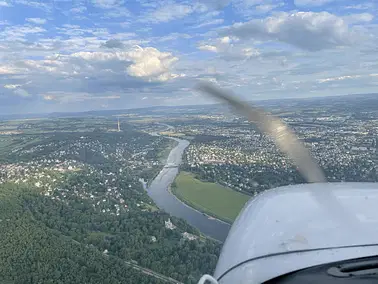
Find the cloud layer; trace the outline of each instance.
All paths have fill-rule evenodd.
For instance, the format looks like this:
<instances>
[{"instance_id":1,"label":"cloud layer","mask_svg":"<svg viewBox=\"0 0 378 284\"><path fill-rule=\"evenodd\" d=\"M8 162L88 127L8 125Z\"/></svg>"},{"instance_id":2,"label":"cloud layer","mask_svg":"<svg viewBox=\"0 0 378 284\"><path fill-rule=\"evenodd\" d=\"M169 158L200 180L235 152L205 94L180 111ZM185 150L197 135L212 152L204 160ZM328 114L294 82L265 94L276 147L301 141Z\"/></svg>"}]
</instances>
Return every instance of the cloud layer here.
<instances>
[{"instance_id":1,"label":"cloud layer","mask_svg":"<svg viewBox=\"0 0 378 284\"><path fill-rule=\"evenodd\" d=\"M257 20L253 20L243 23L237 23L224 29L220 34L234 36L240 39L247 39L270 40L283 42L310 51L314 51L341 46L350 45L354 40L354 34L347 24L342 18L326 12L296 12L294 13L282 13L279 15Z\"/></svg>"},{"instance_id":2,"label":"cloud layer","mask_svg":"<svg viewBox=\"0 0 378 284\"><path fill-rule=\"evenodd\" d=\"M374 92L378 84L377 67L377 46L378 30L377 19L378 5L375 1L305 0L288 1L284 0L165 0L159 1L137 0L132 2L121 0L80 0L74 1L0 0L0 113L55 111L75 111L104 108L123 108L144 106L206 103L211 102L191 89L200 80L207 80L227 88L231 88L241 96L248 99L318 96L353 93ZM23 17L14 17L15 13Z\"/></svg>"}]
</instances>

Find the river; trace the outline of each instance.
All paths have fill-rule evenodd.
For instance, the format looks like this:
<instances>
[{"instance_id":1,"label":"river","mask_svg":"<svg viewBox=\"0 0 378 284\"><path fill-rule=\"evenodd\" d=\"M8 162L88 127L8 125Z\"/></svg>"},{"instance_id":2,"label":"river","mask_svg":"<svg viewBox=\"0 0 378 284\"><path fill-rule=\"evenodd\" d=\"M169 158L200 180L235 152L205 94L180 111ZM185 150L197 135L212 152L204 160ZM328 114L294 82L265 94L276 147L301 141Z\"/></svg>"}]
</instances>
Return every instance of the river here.
<instances>
[{"instance_id":1,"label":"river","mask_svg":"<svg viewBox=\"0 0 378 284\"><path fill-rule=\"evenodd\" d=\"M179 200L169 190L169 186L174 180L178 173L178 167L170 167L168 168L163 168L153 181L151 183L147 191L149 195L154 201L158 207L174 216L184 219L191 225L197 228L204 234L223 242L226 238L230 227L230 225L219 220L209 218L208 216L188 206ZM166 165L180 165L184 151L189 145L189 142L186 140L174 138L169 138L178 142L177 146L171 150L167 160Z\"/></svg>"}]
</instances>

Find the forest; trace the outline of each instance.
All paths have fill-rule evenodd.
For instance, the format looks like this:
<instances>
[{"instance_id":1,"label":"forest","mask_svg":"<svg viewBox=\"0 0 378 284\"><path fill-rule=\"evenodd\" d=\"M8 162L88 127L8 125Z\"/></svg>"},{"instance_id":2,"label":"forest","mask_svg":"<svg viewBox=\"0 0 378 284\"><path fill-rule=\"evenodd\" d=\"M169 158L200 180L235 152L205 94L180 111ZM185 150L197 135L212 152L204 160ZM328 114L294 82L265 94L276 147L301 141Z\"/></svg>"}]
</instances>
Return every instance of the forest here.
<instances>
[{"instance_id":1,"label":"forest","mask_svg":"<svg viewBox=\"0 0 378 284\"><path fill-rule=\"evenodd\" d=\"M43 198L34 191L10 184L0 186L0 223L2 228L0 232L0 283L147 283L164 283L158 280L147 276L127 266L123 260L112 256L106 256L96 248L79 242L57 230L51 228L45 224L55 219L53 215L49 220L36 219L30 209L31 204L43 203Z\"/></svg>"},{"instance_id":2,"label":"forest","mask_svg":"<svg viewBox=\"0 0 378 284\"><path fill-rule=\"evenodd\" d=\"M2 226L0 234L0 263L0 279L13 283L160 283L154 279L129 268L123 261L133 261L142 266L186 283L196 283L202 274L213 270L219 253L220 245L205 239L186 241L181 238L180 231L194 232L187 224L180 220L171 218L180 230L166 230L163 223L169 216L161 211L123 214L119 216L97 213L90 204L79 199L69 205L42 195L35 191L10 184L0 186L0 219ZM151 241L151 235L158 239L155 243ZM106 249L107 255L102 254Z\"/></svg>"},{"instance_id":3,"label":"forest","mask_svg":"<svg viewBox=\"0 0 378 284\"><path fill-rule=\"evenodd\" d=\"M196 283L202 274L213 272L220 250L220 244L201 236L199 232L184 221L173 217L157 208L142 187L139 178L143 178L147 181L153 178L162 166L156 163L169 143L166 139L155 137L129 129L122 132L104 132L97 129L92 132L82 132L38 134L38 139L23 144L14 151L2 152L3 164L19 165L22 169L19 179L17 175L7 182L0 184L0 223L3 228L0 232L0 283L164 283L158 279L131 268L127 263L133 263L184 283ZM75 161L80 166L74 170L65 169L61 172L54 172L54 167L65 161ZM182 235L183 231L200 236L195 240L186 240ZM177 228L173 230L165 228L165 222L170 218ZM10 177L6 171L1 173L5 180ZM27 136L18 136L21 142Z\"/></svg>"}]
</instances>

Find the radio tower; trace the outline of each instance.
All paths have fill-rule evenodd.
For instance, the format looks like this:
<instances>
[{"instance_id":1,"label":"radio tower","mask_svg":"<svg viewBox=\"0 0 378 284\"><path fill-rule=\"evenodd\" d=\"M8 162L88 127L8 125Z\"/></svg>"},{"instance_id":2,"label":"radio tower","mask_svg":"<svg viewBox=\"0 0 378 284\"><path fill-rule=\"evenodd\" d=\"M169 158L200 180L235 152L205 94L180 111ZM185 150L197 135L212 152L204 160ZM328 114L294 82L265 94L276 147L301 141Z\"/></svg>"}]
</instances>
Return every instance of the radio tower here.
<instances>
[{"instance_id":1,"label":"radio tower","mask_svg":"<svg viewBox=\"0 0 378 284\"><path fill-rule=\"evenodd\" d=\"M118 117L118 132L122 131L121 130L120 125L120 121Z\"/></svg>"}]
</instances>

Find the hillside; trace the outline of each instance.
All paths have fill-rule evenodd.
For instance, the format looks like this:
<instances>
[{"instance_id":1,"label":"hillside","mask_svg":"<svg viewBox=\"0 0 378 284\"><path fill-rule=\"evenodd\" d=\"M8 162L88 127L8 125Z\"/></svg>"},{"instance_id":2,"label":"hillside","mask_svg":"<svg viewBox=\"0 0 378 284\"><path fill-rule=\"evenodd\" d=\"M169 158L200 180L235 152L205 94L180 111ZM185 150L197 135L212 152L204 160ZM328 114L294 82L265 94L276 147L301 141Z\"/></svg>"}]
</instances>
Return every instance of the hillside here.
<instances>
[{"instance_id":1,"label":"hillside","mask_svg":"<svg viewBox=\"0 0 378 284\"><path fill-rule=\"evenodd\" d=\"M95 248L92 248L73 240L71 237L65 236L59 231L53 230L34 218L28 207L29 202L39 202L44 198L29 190L10 184L0 185L0 221L2 229L0 231L0 264L0 283L7 283L164 283L128 267L123 261L114 257L106 256Z\"/></svg>"}]
</instances>

